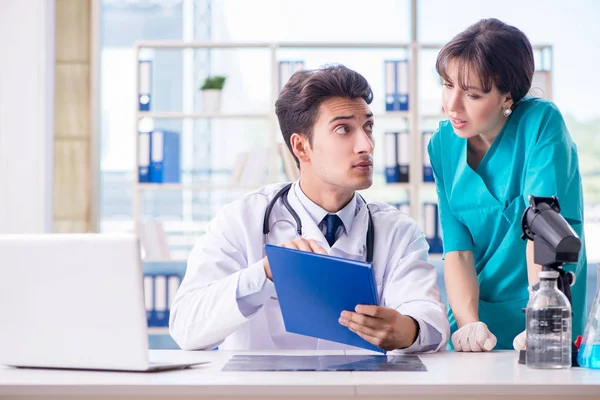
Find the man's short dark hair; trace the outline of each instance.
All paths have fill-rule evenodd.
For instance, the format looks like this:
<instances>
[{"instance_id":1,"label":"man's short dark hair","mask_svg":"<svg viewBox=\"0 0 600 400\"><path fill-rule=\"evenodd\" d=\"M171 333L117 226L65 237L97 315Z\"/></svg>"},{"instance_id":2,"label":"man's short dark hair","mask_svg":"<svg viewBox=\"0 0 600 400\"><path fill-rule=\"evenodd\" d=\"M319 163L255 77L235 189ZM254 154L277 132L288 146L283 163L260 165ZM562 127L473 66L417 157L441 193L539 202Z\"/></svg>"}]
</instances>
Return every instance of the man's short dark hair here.
<instances>
[{"instance_id":1,"label":"man's short dark hair","mask_svg":"<svg viewBox=\"0 0 600 400\"><path fill-rule=\"evenodd\" d=\"M280 127L285 143L299 166L299 162L294 154L291 145L291 137L293 133L304 134L312 147L312 141L313 127L318 117L318 111L321 103L330 98L337 97L352 99L362 98L368 105L372 102L373 94L370 86L365 78L360 74L342 65L334 65L312 70L302 70L294 73L282 90L275 104L275 109L279 122Z\"/></svg>"}]
</instances>

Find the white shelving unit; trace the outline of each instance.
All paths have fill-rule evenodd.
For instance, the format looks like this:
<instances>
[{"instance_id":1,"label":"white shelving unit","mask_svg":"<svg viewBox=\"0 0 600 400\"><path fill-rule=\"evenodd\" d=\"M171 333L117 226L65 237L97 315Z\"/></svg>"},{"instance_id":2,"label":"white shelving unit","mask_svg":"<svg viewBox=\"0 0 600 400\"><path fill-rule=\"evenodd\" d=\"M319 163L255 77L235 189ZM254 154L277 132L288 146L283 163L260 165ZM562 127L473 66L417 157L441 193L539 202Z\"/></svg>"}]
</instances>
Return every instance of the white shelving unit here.
<instances>
[{"instance_id":1,"label":"white shelving unit","mask_svg":"<svg viewBox=\"0 0 600 400\"><path fill-rule=\"evenodd\" d=\"M441 120L445 118L441 113L421 113L419 109L419 52L425 49L440 49L442 44L419 43L415 41L408 43L258 43L224 42L144 41L135 43L136 60L140 61L140 54L143 49L265 49L269 51L271 67L270 92L270 104L274 105L279 93L279 55L282 50L289 49L303 50L328 49L385 49L400 52L399 57L408 56L409 62L409 110L396 112L376 112L374 116L375 120L405 120L410 135L411 157L409 167L409 182L379 185L366 190L367 200L379 200L385 194L392 196L394 192L407 191L410 204L411 216L419 223L422 219L422 191L434 189L434 183L423 182L423 158L422 127L424 119ZM278 146L281 136L273 106L269 113L206 113L184 112L138 112L139 79L136 67L136 84L135 103L136 117L134 131L136 138L136 155L139 147L139 121L146 118L157 119L261 119L269 121L269 139L270 155L267 180L264 184L276 182L279 175L280 161ZM137 176L137 156L133 192L133 214L134 222L139 222L141 215L141 197L143 192L185 190L199 191L222 190L251 190L263 185L195 184L158 184L138 183ZM552 47L548 45L534 46L539 55L541 69L547 72L545 92L547 98L550 97L552 89L550 75L552 60ZM175 261L173 260L148 260L146 262ZM416 39L416 30L412 35Z\"/></svg>"},{"instance_id":2,"label":"white shelving unit","mask_svg":"<svg viewBox=\"0 0 600 400\"><path fill-rule=\"evenodd\" d=\"M210 113L202 113L156 112L139 112L138 110L137 115L138 120L143 118L166 119L251 119L255 118L260 119L267 119L271 116L267 114L232 114Z\"/></svg>"},{"instance_id":3,"label":"white shelving unit","mask_svg":"<svg viewBox=\"0 0 600 400\"><path fill-rule=\"evenodd\" d=\"M141 183L137 185L137 190L141 192L144 191L163 191L186 190L236 190L234 189L243 190L253 190L258 188L263 185L253 186L255 185L229 184L173 184L169 183L163 184Z\"/></svg>"}]
</instances>

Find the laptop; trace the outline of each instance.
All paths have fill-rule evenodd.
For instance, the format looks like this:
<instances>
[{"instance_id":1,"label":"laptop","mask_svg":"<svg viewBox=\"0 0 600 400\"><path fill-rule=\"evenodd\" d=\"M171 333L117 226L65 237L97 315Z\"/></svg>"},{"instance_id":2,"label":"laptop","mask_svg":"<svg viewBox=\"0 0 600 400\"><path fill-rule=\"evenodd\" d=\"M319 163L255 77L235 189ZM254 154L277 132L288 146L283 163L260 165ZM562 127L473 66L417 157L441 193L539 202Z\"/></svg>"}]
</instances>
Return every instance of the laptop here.
<instances>
[{"instance_id":1,"label":"laptop","mask_svg":"<svg viewBox=\"0 0 600 400\"><path fill-rule=\"evenodd\" d=\"M147 324L143 290L143 275L138 238L131 234L22 234L18 235L0 235L0 364L18 367L103 370L147 372L186 368L203 363L174 364L149 360Z\"/></svg>"}]
</instances>

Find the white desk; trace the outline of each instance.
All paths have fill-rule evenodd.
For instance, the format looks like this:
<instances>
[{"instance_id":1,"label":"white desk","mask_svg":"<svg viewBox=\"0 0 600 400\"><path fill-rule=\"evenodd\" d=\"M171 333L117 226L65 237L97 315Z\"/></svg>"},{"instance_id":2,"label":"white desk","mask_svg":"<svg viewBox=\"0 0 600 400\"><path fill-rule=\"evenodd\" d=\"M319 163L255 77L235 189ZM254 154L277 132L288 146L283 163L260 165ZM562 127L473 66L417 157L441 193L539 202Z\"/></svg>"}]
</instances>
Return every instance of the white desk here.
<instances>
[{"instance_id":1,"label":"white desk","mask_svg":"<svg viewBox=\"0 0 600 400\"><path fill-rule=\"evenodd\" d=\"M466 399L511 398L523 399L538 395L553 399L600 399L600 370L577 369L563 370L535 370L517 364L517 355L514 351L471 354L447 352L419 356L429 371L425 372L226 372L220 371L228 360L235 352L193 352L152 350L153 358L176 362L189 362L209 360L209 364L198 366L192 369L157 373L130 373L19 369L0 367L0 399L17 398L21 400L37 398L95 398L123 399L128 398L202 398L237 399L250 397L261 398L270 397L280 399L302 398L319 399L333 398L340 399L357 397L372 398ZM256 354L276 354L307 355L344 354L344 352L299 352L255 353Z\"/></svg>"}]
</instances>

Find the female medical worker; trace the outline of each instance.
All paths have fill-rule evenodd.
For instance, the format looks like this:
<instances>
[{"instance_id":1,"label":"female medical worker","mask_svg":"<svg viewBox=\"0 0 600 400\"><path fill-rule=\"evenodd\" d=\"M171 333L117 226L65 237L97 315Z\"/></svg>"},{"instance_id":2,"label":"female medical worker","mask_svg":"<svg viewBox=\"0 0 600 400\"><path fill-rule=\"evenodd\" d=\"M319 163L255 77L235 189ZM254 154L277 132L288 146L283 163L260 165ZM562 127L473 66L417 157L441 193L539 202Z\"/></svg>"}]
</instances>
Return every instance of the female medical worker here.
<instances>
[{"instance_id":1,"label":"female medical worker","mask_svg":"<svg viewBox=\"0 0 600 400\"><path fill-rule=\"evenodd\" d=\"M341 65L314 71L301 71L294 74L282 90L275 107L284 139L300 167L300 180L289 186L280 184L263 187L224 207L209 225L206 235L197 243L190 256L185 277L171 307L170 334L183 349L209 349L215 347L233 350L303 349L344 349L348 346L286 332L264 250L264 243L361 260L372 257L379 306L358 305L356 309L342 312L338 322L373 344L387 350L402 349L409 352L437 350L445 345L449 336L449 325L436 283L436 271L427 261L428 246L422 232L411 219L390 206L380 203L366 204L356 192L372 185L373 116L368 106L373 96L368 83L360 74ZM370 228L374 234L374 241L366 240Z\"/></svg>"},{"instance_id":2,"label":"female medical worker","mask_svg":"<svg viewBox=\"0 0 600 400\"><path fill-rule=\"evenodd\" d=\"M444 275L450 307L451 343L456 351L484 351L524 347L525 316L522 311L529 298L528 286L538 281L537 272L542 268L533 263L533 243L521 240L521 216L529 204L528 196L558 196L562 214L583 241L583 203L577 151L558 109L552 102L541 99L525 97L530 88L534 71L534 56L529 40L520 30L495 19L485 19L474 24L445 45L438 55L436 68L443 81L443 109L449 120L442 122L429 143L428 150L436 182L444 247ZM576 285L572 287L573 335L581 334L585 320L584 312L586 264L585 246L581 247L578 265L573 266L577 276Z\"/></svg>"}]
</instances>

